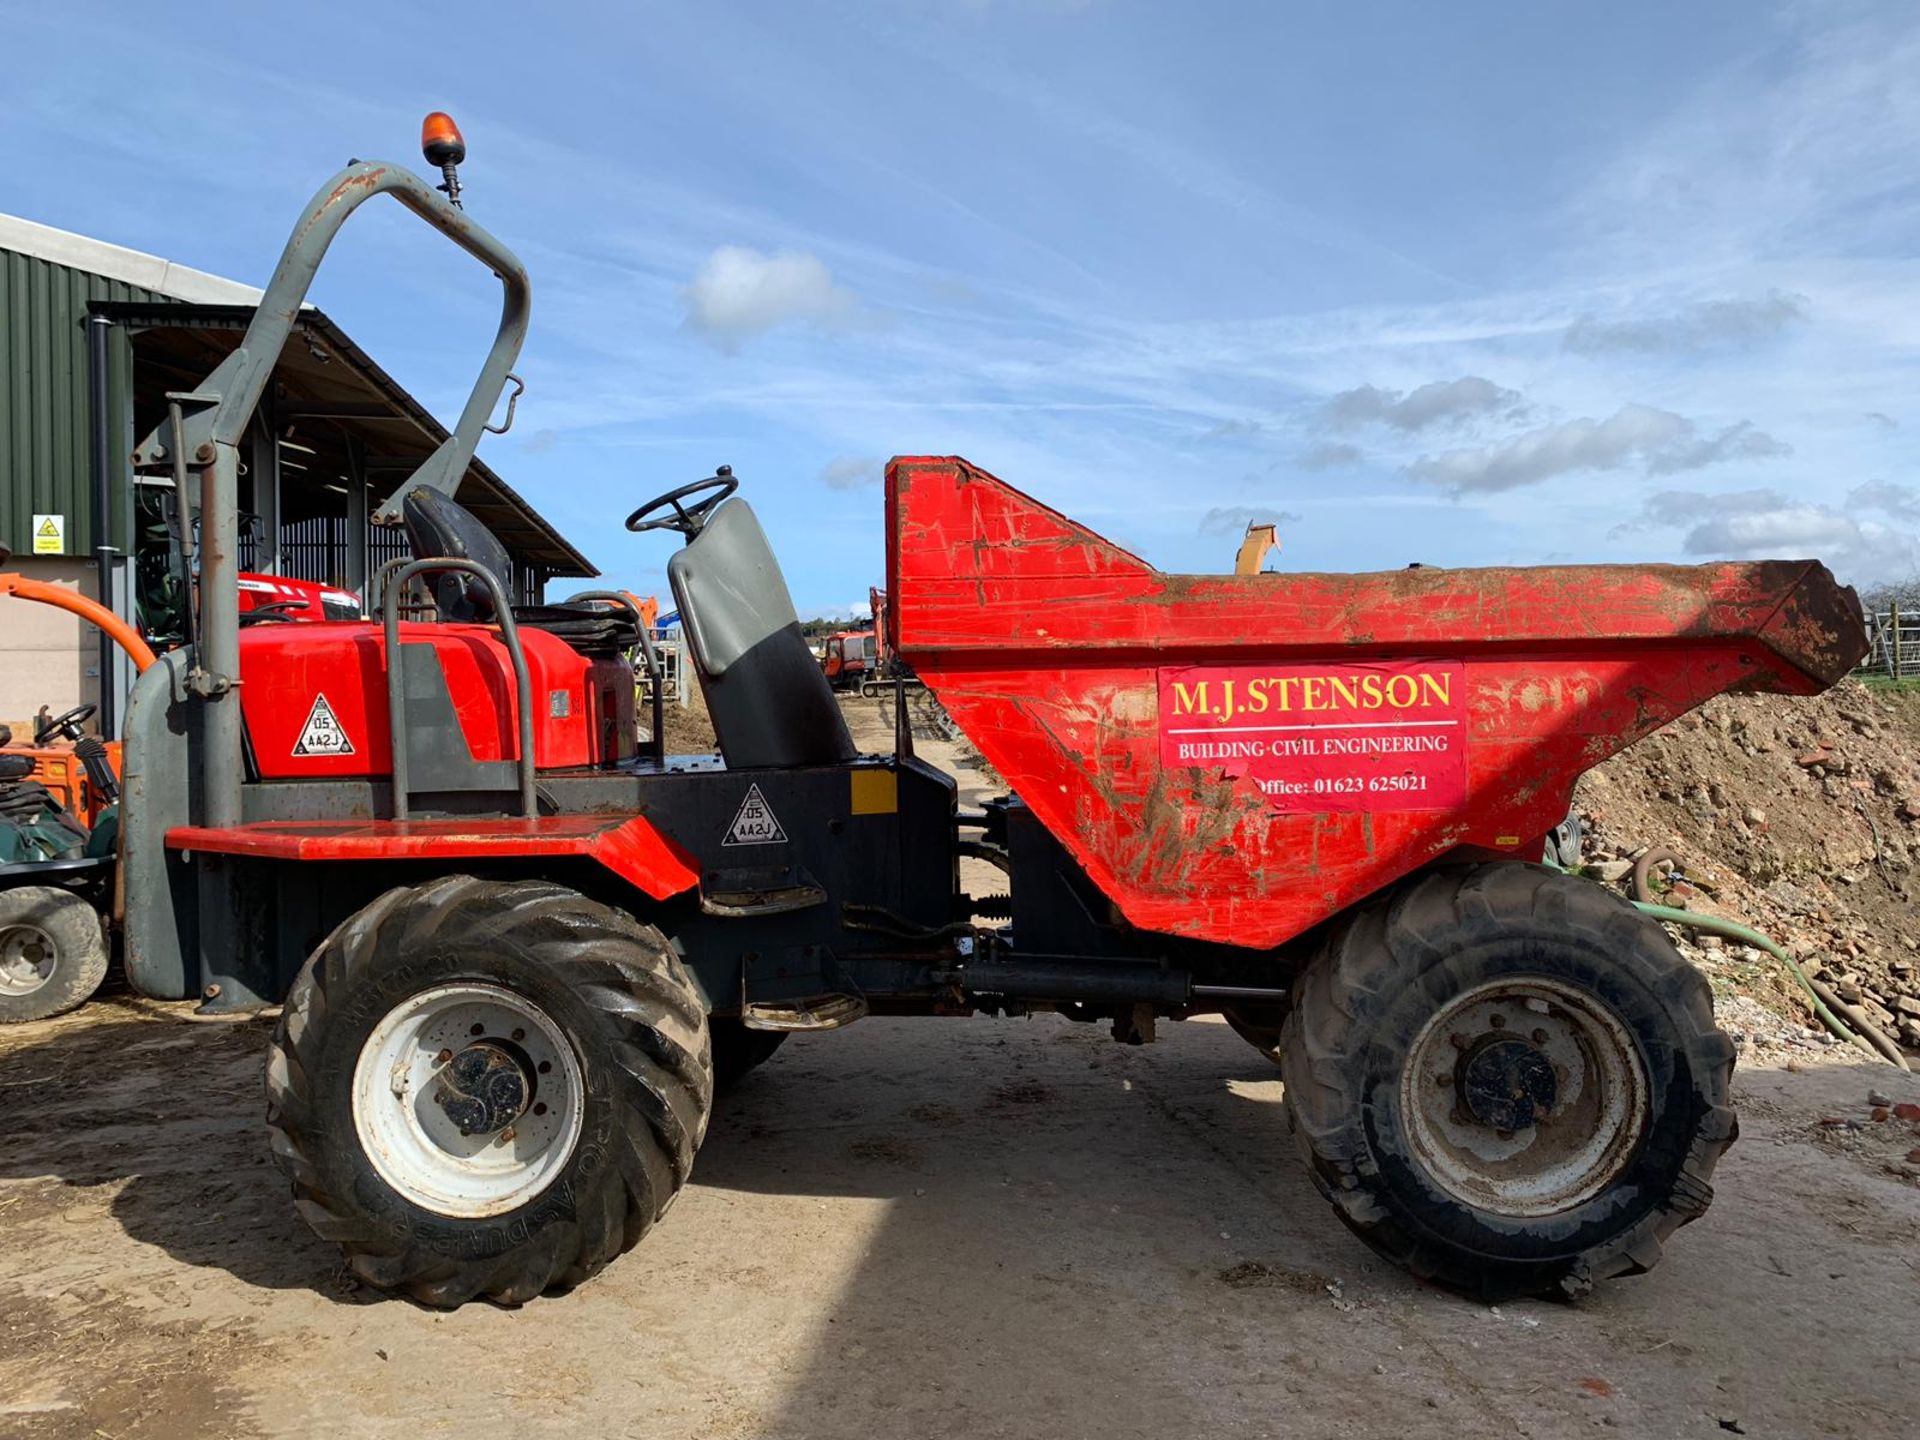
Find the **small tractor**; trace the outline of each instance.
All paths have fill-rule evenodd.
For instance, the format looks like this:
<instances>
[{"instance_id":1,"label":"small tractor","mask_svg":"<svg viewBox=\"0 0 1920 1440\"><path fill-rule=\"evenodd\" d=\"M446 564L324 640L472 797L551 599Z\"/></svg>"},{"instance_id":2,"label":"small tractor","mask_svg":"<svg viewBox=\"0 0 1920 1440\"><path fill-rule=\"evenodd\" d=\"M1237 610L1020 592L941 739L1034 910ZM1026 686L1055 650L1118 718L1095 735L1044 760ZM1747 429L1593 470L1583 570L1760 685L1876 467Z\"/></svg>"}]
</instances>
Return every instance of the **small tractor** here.
<instances>
[{"instance_id":1,"label":"small tractor","mask_svg":"<svg viewBox=\"0 0 1920 1440\"><path fill-rule=\"evenodd\" d=\"M1569 1291L1654 1265L1672 1232L1707 1209L1715 1164L1734 1137L1731 1042L1715 1026L1708 988L1655 923L1605 889L1537 863L1581 772L1722 691L1813 694L1842 678L1866 646L1857 603L1817 561L1200 576L1169 575L957 457L896 458L886 474L887 638L1011 789L981 809L961 809L951 777L916 758L904 724L891 754L861 754L804 638L770 540L727 468L637 504L626 528L680 541L666 566L720 754L676 757L635 721L632 613L612 591L557 605L515 604L501 544L449 498L501 394L528 324L528 278L517 258L458 205L459 134L435 115L423 146L443 193L397 164L357 161L327 181L302 213L243 341L136 449L136 466L200 487L198 639L144 672L128 706L121 830L127 976L136 990L232 1012L284 1004L267 1062L268 1131L300 1215L368 1282L444 1307L481 1296L508 1305L579 1284L643 1238L690 1176L719 1085L768 1059L786 1037L890 1017L1057 1014L1141 1044L1163 1023L1222 1012L1279 1057L1298 1144L1316 1184L1363 1240L1420 1276L1485 1297ZM505 292L498 334L451 436L385 505L412 545L367 595L369 619L240 626L235 585L237 448L322 256L349 214L389 195L491 269ZM970 896L959 881L962 855L998 866L1005 893ZM399 600L420 578L438 618L402 620Z\"/></svg>"},{"instance_id":2,"label":"small tractor","mask_svg":"<svg viewBox=\"0 0 1920 1440\"><path fill-rule=\"evenodd\" d=\"M98 708L90 702L49 717L43 708L30 744L18 743L10 730L0 725L0 1025L44 1019L79 1006L94 994L107 973L115 892L120 747L82 729ZM154 655L141 637L109 609L67 588L10 572L0 573L0 597L42 603L68 611L96 625L126 651L138 671L153 665ZM11 556L0 546L0 567Z\"/></svg>"}]
</instances>

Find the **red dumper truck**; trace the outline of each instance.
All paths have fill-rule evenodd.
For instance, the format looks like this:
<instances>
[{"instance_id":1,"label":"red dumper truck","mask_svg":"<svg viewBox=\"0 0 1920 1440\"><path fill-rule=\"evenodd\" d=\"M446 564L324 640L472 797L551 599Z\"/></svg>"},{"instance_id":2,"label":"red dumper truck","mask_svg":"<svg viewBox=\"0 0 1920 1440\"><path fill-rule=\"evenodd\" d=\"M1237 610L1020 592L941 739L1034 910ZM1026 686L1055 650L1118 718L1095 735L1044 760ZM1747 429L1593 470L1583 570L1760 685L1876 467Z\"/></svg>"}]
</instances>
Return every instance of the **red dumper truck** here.
<instances>
[{"instance_id":1,"label":"red dumper truck","mask_svg":"<svg viewBox=\"0 0 1920 1440\"><path fill-rule=\"evenodd\" d=\"M136 463L200 488L198 645L162 656L137 682L127 723L122 833L127 975L142 992L234 1011L284 1004L267 1064L269 1142L302 1218L367 1281L436 1305L520 1301L576 1285L641 1240L692 1172L718 1084L765 1060L789 1034L906 1017L1057 1013L1140 1043L1163 1022L1220 1012L1279 1053L1298 1144L1318 1187L1363 1240L1420 1275L1484 1296L1570 1291L1654 1264L1671 1233L1707 1209L1715 1163L1734 1137L1731 1043L1715 1026L1707 988L1658 927L1608 891L1538 864L1579 773L1722 691L1812 694L1840 679L1864 650L1859 607L1818 562L1211 576L1167 575L983 470L953 456L896 459L885 484L889 640L1010 787L977 812L899 734L894 754L861 754L803 637L770 540L728 469L637 504L626 526L678 542L666 568L720 753L671 756L634 716L635 616L613 593L538 606L513 595L500 543L449 497L507 380L527 324L528 280L517 258L457 205L458 133L435 120L426 137L442 194L399 165L359 161L326 182L302 214L243 343L137 449ZM452 437L387 503L413 549L368 596L370 619L239 627L234 579L238 443L328 243L359 204L389 195L493 270L504 288L500 330ZM990 860L1005 889L967 894L960 857ZM400 597L417 579L431 590L434 618L401 620Z\"/></svg>"}]
</instances>

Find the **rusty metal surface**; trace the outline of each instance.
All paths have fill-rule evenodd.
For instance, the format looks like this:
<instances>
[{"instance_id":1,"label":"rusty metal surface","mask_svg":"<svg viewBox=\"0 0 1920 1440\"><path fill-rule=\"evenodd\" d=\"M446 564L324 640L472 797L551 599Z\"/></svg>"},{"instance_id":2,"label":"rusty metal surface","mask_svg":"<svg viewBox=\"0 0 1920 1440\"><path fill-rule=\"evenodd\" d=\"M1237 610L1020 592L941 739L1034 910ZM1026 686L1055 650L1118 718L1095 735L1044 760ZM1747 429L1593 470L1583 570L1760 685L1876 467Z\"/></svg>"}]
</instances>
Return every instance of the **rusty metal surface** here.
<instances>
[{"instance_id":1,"label":"rusty metal surface","mask_svg":"<svg viewBox=\"0 0 1920 1440\"><path fill-rule=\"evenodd\" d=\"M1564 816L1577 775L1716 694L1733 689L1813 694L1840 678L1866 648L1856 602L1817 561L1222 576L1171 576L960 459L898 459L888 468L888 622L892 641L989 761L1137 927L1262 948L1279 944L1417 867L1455 849L1537 859L1542 835ZM1252 780L1219 767L1162 765L1159 677L1162 667L1400 658L1461 661L1466 678L1467 802L1446 810L1283 814Z\"/></svg>"}]
</instances>

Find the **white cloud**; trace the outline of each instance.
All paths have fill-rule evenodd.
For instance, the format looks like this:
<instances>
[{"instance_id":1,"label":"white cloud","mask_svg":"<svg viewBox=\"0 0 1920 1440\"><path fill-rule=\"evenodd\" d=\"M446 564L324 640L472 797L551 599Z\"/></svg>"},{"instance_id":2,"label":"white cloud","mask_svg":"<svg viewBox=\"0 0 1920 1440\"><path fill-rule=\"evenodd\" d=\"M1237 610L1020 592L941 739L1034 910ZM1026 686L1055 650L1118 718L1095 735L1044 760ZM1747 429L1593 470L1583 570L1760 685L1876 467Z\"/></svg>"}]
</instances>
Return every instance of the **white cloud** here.
<instances>
[{"instance_id":1,"label":"white cloud","mask_svg":"<svg viewBox=\"0 0 1920 1440\"><path fill-rule=\"evenodd\" d=\"M1826 562L1843 580L1864 584L1903 578L1920 569L1920 544L1913 534L1873 520L1863 520L1821 503L1787 496L1771 487L1718 494L1687 490L1660 491L1646 499L1639 517L1616 531L1662 526L1684 529L1680 547L1687 555L1703 559L1817 558Z\"/></svg>"},{"instance_id":2,"label":"white cloud","mask_svg":"<svg viewBox=\"0 0 1920 1440\"><path fill-rule=\"evenodd\" d=\"M1603 321L1590 314L1580 316L1568 329L1562 342L1567 350L1592 356L1613 351L1652 353L1692 353L1719 346L1750 344L1776 335L1793 323L1807 317L1805 297L1775 291L1762 298L1750 300L1725 299L1694 303L1670 313L1633 319Z\"/></svg>"},{"instance_id":3,"label":"white cloud","mask_svg":"<svg viewBox=\"0 0 1920 1440\"><path fill-rule=\"evenodd\" d=\"M1521 396L1479 376L1468 375L1455 380L1430 382L1406 393L1381 389L1370 384L1338 393L1327 402L1323 414L1327 423L1339 429L1377 423L1411 433L1429 426L1494 413L1514 413L1523 408Z\"/></svg>"},{"instance_id":4,"label":"white cloud","mask_svg":"<svg viewBox=\"0 0 1920 1440\"><path fill-rule=\"evenodd\" d=\"M1792 453L1791 447L1755 427L1751 422L1741 421L1710 436L1702 436L1652 451L1647 457L1647 474L1662 475L1692 470L1731 460L1758 460L1784 457Z\"/></svg>"},{"instance_id":5,"label":"white cloud","mask_svg":"<svg viewBox=\"0 0 1920 1440\"><path fill-rule=\"evenodd\" d=\"M797 322L828 326L846 323L860 308L853 294L835 283L827 265L811 254L792 252L768 255L745 247L723 246L710 254L681 294L688 328L706 336L726 349L733 350L743 341L780 325Z\"/></svg>"},{"instance_id":6,"label":"white cloud","mask_svg":"<svg viewBox=\"0 0 1920 1440\"><path fill-rule=\"evenodd\" d=\"M1314 446L1301 453L1296 462L1300 468L1311 471L1343 468L1357 464L1364 458L1362 452L1353 445L1341 443L1328 443Z\"/></svg>"},{"instance_id":7,"label":"white cloud","mask_svg":"<svg viewBox=\"0 0 1920 1440\"><path fill-rule=\"evenodd\" d=\"M1920 91L1909 81L1920 62L1920 33L1908 6L1780 6L1752 22L1761 49L1707 77L1685 104L1666 114L1602 170L1577 205L1573 220L1605 249L1641 264L1647 255L1668 254L1675 263L1696 267L1770 254L1869 254L1905 232L1910 207L1903 194L1920 134Z\"/></svg>"},{"instance_id":8,"label":"white cloud","mask_svg":"<svg viewBox=\"0 0 1920 1440\"><path fill-rule=\"evenodd\" d=\"M1197 530L1200 535L1227 535L1237 538L1243 536L1249 525L1258 524L1284 525L1301 521L1303 517L1296 513L1271 508L1241 506L1237 507L1218 507L1210 509L1201 517Z\"/></svg>"},{"instance_id":9,"label":"white cloud","mask_svg":"<svg viewBox=\"0 0 1920 1440\"><path fill-rule=\"evenodd\" d=\"M880 484L884 477L884 466L881 460L868 456L843 455L832 459L820 472L819 478L828 488L838 490L852 490Z\"/></svg>"},{"instance_id":10,"label":"white cloud","mask_svg":"<svg viewBox=\"0 0 1920 1440\"><path fill-rule=\"evenodd\" d=\"M1850 511L1862 510L1879 513L1894 519L1920 523L1920 489L1888 481L1872 481L1857 487L1848 494L1846 503Z\"/></svg>"},{"instance_id":11,"label":"white cloud","mask_svg":"<svg viewBox=\"0 0 1920 1440\"><path fill-rule=\"evenodd\" d=\"M1242 418L1222 421L1209 428L1202 437L1206 439L1222 439L1259 434L1265 429L1261 421Z\"/></svg>"},{"instance_id":12,"label":"white cloud","mask_svg":"<svg viewBox=\"0 0 1920 1440\"><path fill-rule=\"evenodd\" d=\"M1702 435L1694 422L1670 411L1630 403L1604 421L1582 418L1543 426L1497 444L1457 449L1417 460L1406 472L1415 478L1444 486L1455 492L1507 490L1544 481L1555 476L1587 470L1614 471L1639 461L1650 475L1702 468L1724 460L1765 458L1788 453L1788 447L1744 421L1711 435Z\"/></svg>"}]
</instances>

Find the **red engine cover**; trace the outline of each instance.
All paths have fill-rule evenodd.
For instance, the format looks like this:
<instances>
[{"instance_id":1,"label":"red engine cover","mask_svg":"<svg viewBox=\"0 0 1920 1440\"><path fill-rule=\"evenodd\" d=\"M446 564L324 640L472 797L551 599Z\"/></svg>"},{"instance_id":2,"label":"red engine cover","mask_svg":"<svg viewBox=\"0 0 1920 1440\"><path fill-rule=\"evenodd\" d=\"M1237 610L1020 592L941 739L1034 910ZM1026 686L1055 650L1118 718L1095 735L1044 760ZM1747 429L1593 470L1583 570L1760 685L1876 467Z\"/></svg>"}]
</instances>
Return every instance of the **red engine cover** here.
<instances>
[{"instance_id":1,"label":"red engine cover","mask_svg":"<svg viewBox=\"0 0 1920 1440\"><path fill-rule=\"evenodd\" d=\"M314 582L277 576L243 572L238 576L239 608L242 614L277 605L288 605L287 618L292 621L305 622L359 618L361 610L358 598L350 592Z\"/></svg>"},{"instance_id":2,"label":"red engine cover","mask_svg":"<svg viewBox=\"0 0 1920 1440\"><path fill-rule=\"evenodd\" d=\"M383 627L370 621L249 626L240 631L242 711L259 775L264 779L344 778L388 775L392 769ZM631 755L634 745L632 670L622 661L589 659L547 632L522 627L520 636L532 684L536 764L543 769L588 766ZM431 644L438 653L461 732L475 761L517 759L517 711L512 664L497 630L477 625L402 623L402 642Z\"/></svg>"}]
</instances>

